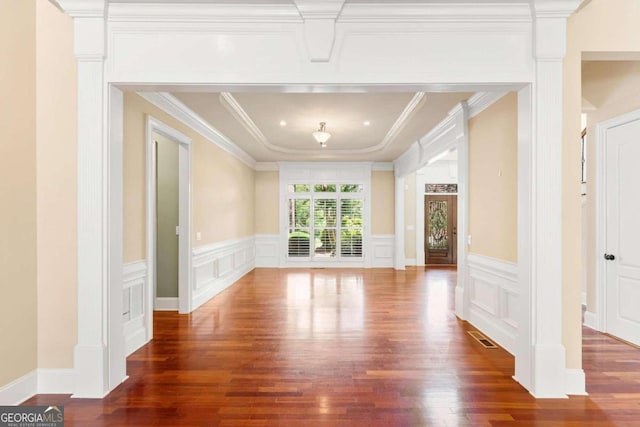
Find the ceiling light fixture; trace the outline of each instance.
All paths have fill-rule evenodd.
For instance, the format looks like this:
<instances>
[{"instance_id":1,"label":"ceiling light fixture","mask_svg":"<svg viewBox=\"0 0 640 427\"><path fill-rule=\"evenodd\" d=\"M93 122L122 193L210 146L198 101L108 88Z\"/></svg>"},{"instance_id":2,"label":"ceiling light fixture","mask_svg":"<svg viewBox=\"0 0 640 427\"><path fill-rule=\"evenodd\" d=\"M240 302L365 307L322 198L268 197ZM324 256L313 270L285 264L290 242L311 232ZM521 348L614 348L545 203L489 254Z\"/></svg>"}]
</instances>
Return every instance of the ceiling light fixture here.
<instances>
[{"instance_id":1,"label":"ceiling light fixture","mask_svg":"<svg viewBox=\"0 0 640 427\"><path fill-rule=\"evenodd\" d=\"M370 125L370 121L366 120L368 121L364 121L363 124L364 126L368 126Z\"/></svg>"},{"instance_id":2,"label":"ceiling light fixture","mask_svg":"<svg viewBox=\"0 0 640 427\"><path fill-rule=\"evenodd\" d=\"M287 122L285 120L281 120L279 124L279 125L283 127L287 125Z\"/></svg>"},{"instance_id":3,"label":"ceiling light fixture","mask_svg":"<svg viewBox=\"0 0 640 427\"><path fill-rule=\"evenodd\" d=\"M320 122L320 126L319 129L313 132L312 135L316 141L320 144L321 147L326 147L326 142L330 139L331 135L330 133L326 131L326 123L324 122Z\"/></svg>"}]
</instances>

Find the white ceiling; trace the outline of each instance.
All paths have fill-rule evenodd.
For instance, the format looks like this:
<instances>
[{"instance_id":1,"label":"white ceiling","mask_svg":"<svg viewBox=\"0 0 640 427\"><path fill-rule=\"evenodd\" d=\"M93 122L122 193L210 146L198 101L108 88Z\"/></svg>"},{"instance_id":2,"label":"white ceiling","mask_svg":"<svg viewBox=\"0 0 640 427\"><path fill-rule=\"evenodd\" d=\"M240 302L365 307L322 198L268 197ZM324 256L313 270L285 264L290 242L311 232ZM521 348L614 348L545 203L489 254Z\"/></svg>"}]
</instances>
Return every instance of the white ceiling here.
<instances>
[{"instance_id":1,"label":"white ceiling","mask_svg":"<svg viewBox=\"0 0 640 427\"><path fill-rule=\"evenodd\" d=\"M254 92L212 93L189 93L178 92L171 94L259 162L332 160L337 161L369 161L386 162L393 161L413 143L425 135L444 118L457 103L470 97L471 93L429 93L419 92L353 93L259 93ZM325 148L321 148L310 134L318 128L321 121L327 122L327 130L332 136ZM286 121L286 126L281 126L280 121Z\"/></svg>"}]
</instances>

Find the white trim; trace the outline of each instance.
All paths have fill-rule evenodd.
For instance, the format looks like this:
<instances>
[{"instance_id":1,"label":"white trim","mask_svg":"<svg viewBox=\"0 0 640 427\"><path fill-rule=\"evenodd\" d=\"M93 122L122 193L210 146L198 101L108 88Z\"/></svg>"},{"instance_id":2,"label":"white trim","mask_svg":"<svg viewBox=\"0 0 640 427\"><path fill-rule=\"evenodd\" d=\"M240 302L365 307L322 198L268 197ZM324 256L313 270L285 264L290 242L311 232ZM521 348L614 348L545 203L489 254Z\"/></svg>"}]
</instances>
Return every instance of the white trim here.
<instances>
[{"instance_id":1,"label":"white trim","mask_svg":"<svg viewBox=\"0 0 640 427\"><path fill-rule=\"evenodd\" d=\"M18 405L37 394L37 387L38 379L36 370L34 370L20 377L1 387L0 388L0 406L9 406Z\"/></svg>"},{"instance_id":2,"label":"white trim","mask_svg":"<svg viewBox=\"0 0 640 427\"><path fill-rule=\"evenodd\" d=\"M581 305L586 306L587 304L587 294L584 290L582 293L581 291Z\"/></svg>"},{"instance_id":3,"label":"white trim","mask_svg":"<svg viewBox=\"0 0 640 427\"><path fill-rule=\"evenodd\" d=\"M154 304L154 311L178 311L179 307L178 297L155 297Z\"/></svg>"},{"instance_id":4,"label":"white trim","mask_svg":"<svg viewBox=\"0 0 640 427\"><path fill-rule=\"evenodd\" d=\"M193 281L192 300L191 304L194 310L218 294L232 285L243 276L255 268L256 240L254 236L232 239L194 248L192 252L192 271Z\"/></svg>"},{"instance_id":5,"label":"white trim","mask_svg":"<svg viewBox=\"0 0 640 427\"><path fill-rule=\"evenodd\" d=\"M145 344L151 339L150 335L147 331L147 324L145 320L148 316L145 312L146 306L146 294L149 290L147 279L148 268L145 260L141 260L134 262L128 263L123 266L123 301L128 294L129 319L123 322L123 330L125 345L125 353L127 356ZM139 306L140 312L135 312Z\"/></svg>"},{"instance_id":6,"label":"white trim","mask_svg":"<svg viewBox=\"0 0 640 427\"><path fill-rule=\"evenodd\" d=\"M148 114L146 125L146 239L147 277L147 295L145 309L146 342L153 338L153 316L156 288L156 179L155 167L156 151L152 133L158 133L176 142L178 146L179 204L179 276L178 293L179 309L180 313L188 313L192 311L191 244L192 217L191 208L191 139L185 135Z\"/></svg>"},{"instance_id":7,"label":"white trim","mask_svg":"<svg viewBox=\"0 0 640 427\"><path fill-rule=\"evenodd\" d=\"M588 394L585 387L586 381L585 374L584 370L580 369L566 369L565 388L565 393L568 395L574 395L587 396Z\"/></svg>"},{"instance_id":8,"label":"white trim","mask_svg":"<svg viewBox=\"0 0 640 427\"><path fill-rule=\"evenodd\" d=\"M418 266L416 258L405 258L405 266Z\"/></svg>"},{"instance_id":9,"label":"white trim","mask_svg":"<svg viewBox=\"0 0 640 427\"><path fill-rule=\"evenodd\" d=\"M279 170L279 166L277 162L256 162L254 169L254 170L259 171L277 171Z\"/></svg>"},{"instance_id":10,"label":"white trim","mask_svg":"<svg viewBox=\"0 0 640 427\"><path fill-rule=\"evenodd\" d=\"M72 394L74 391L74 371L72 368L66 369L62 368L56 369L45 369L41 368L37 370L37 394Z\"/></svg>"},{"instance_id":11,"label":"white trim","mask_svg":"<svg viewBox=\"0 0 640 427\"><path fill-rule=\"evenodd\" d=\"M513 3L495 2L491 4L474 5L469 3L459 4L435 4L408 2L398 5L389 3L362 4L346 3L337 16L337 22L344 23L366 22L371 23L437 23L470 22L505 23L519 22L526 23L531 21L531 12L528 3ZM154 22L165 23L189 21L205 23L252 22L302 23L302 16L294 4L215 4L207 3L173 4L156 3L152 5L145 3L118 3L110 3L109 14L109 22ZM70 0L56 0L63 4Z\"/></svg>"},{"instance_id":12,"label":"white trim","mask_svg":"<svg viewBox=\"0 0 640 427\"><path fill-rule=\"evenodd\" d=\"M256 161L248 154L188 107L172 95L164 92L138 92L138 95L170 115L203 136L209 141L229 153L249 167L255 168Z\"/></svg>"},{"instance_id":13,"label":"white trim","mask_svg":"<svg viewBox=\"0 0 640 427\"><path fill-rule=\"evenodd\" d=\"M395 235L391 234L379 235L372 235L371 238L372 245L371 246L371 255L372 259L371 268L393 268L394 264L394 245Z\"/></svg>"},{"instance_id":14,"label":"white trim","mask_svg":"<svg viewBox=\"0 0 640 427\"><path fill-rule=\"evenodd\" d=\"M596 207L595 216L595 272L596 322L589 321L598 331L607 332L606 316L607 312L606 281L606 262L602 256L608 251L606 246L607 238L606 210L607 204L607 196L606 192L607 184L607 162L606 147L608 130L623 125L632 121L640 120L640 110L636 110L596 124L595 141L596 150L595 161L596 165L595 188L594 194Z\"/></svg>"},{"instance_id":15,"label":"white trim","mask_svg":"<svg viewBox=\"0 0 640 427\"><path fill-rule=\"evenodd\" d=\"M373 162L372 165L371 170L374 171L394 171L394 167L393 162Z\"/></svg>"},{"instance_id":16,"label":"white trim","mask_svg":"<svg viewBox=\"0 0 640 427\"><path fill-rule=\"evenodd\" d=\"M368 268L372 267L371 244L371 162L281 162L279 177L279 207L286 206L288 198L297 196L288 193L287 186L291 184L298 184L302 183L311 184L321 183L332 184L360 184L364 187L361 193L348 193L350 198L362 199L363 203L362 245L363 249L362 257L352 259L348 257L337 256L331 259L310 256L297 258L288 256L288 228L287 210L281 208L279 213L280 259L279 263L280 267L329 268L353 267ZM346 193L336 192L326 196L338 198ZM298 197L313 197L310 192L308 196L297 193Z\"/></svg>"},{"instance_id":17,"label":"white trim","mask_svg":"<svg viewBox=\"0 0 640 427\"><path fill-rule=\"evenodd\" d=\"M275 268L280 267L280 238L279 234L256 234L255 239L256 267L265 268Z\"/></svg>"},{"instance_id":18,"label":"white trim","mask_svg":"<svg viewBox=\"0 0 640 427\"><path fill-rule=\"evenodd\" d=\"M468 293L469 303L468 313L465 313L469 322L474 325L512 354L516 354L518 327L517 317L520 298L520 293L518 287L518 269L517 264L469 252L467 259L468 267L468 278L465 284L465 293Z\"/></svg>"},{"instance_id":19,"label":"white trim","mask_svg":"<svg viewBox=\"0 0 640 427\"><path fill-rule=\"evenodd\" d=\"M472 118L476 116L491 106L506 95L506 92L479 92L470 97L467 102L469 107L468 117Z\"/></svg>"},{"instance_id":20,"label":"white trim","mask_svg":"<svg viewBox=\"0 0 640 427\"><path fill-rule=\"evenodd\" d=\"M603 332L598 323L599 321L597 314L593 312L587 310L584 314L584 320L583 325L597 331Z\"/></svg>"}]
</instances>

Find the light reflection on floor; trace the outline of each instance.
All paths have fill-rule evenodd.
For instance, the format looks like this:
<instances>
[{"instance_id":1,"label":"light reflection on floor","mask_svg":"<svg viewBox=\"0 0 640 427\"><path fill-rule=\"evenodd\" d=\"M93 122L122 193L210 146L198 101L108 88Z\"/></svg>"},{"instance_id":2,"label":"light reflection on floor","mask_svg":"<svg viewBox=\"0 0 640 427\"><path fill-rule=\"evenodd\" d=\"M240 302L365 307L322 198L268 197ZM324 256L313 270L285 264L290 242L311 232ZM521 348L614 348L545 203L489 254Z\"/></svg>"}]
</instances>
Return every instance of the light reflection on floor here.
<instances>
[{"instance_id":1,"label":"light reflection on floor","mask_svg":"<svg viewBox=\"0 0 640 427\"><path fill-rule=\"evenodd\" d=\"M364 318L365 294L362 274L352 273L330 273L319 270L315 272L306 272L287 276L287 302L288 324L289 329L295 332L298 337L313 338L321 338L323 333L333 333L337 332L352 333L364 330Z\"/></svg>"}]
</instances>

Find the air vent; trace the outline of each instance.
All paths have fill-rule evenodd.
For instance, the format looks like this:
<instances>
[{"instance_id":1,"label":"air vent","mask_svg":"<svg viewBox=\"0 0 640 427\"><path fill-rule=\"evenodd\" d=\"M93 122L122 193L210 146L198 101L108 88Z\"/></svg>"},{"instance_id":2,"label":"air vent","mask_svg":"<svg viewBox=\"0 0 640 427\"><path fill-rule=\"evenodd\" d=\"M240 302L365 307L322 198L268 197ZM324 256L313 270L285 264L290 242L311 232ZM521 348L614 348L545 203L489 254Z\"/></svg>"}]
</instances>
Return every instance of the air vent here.
<instances>
[{"instance_id":1,"label":"air vent","mask_svg":"<svg viewBox=\"0 0 640 427\"><path fill-rule=\"evenodd\" d=\"M498 346L479 331L467 331L469 335L470 335L484 347L489 349L493 349L498 348Z\"/></svg>"}]
</instances>

